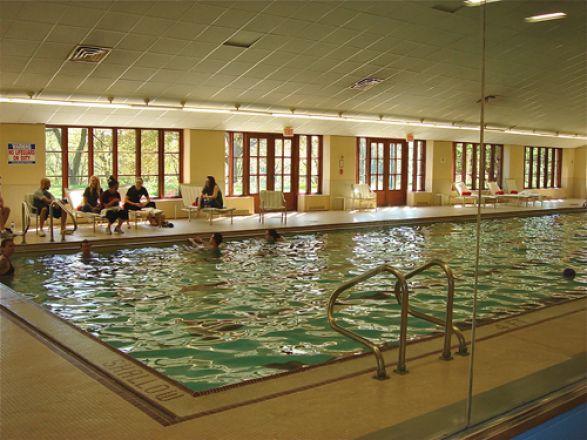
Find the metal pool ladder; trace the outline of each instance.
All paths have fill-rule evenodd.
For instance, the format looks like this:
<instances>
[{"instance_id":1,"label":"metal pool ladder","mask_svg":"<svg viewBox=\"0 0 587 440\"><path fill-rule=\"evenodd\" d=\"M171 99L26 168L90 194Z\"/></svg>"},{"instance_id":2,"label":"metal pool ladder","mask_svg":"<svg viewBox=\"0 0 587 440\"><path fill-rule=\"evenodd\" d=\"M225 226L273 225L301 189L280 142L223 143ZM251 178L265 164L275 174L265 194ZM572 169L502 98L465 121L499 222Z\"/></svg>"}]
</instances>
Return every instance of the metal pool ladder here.
<instances>
[{"instance_id":1,"label":"metal pool ladder","mask_svg":"<svg viewBox=\"0 0 587 440\"><path fill-rule=\"evenodd\" d=\"M360 343L370 349L375 356L377 363L377 371L376 378L381 379L387 378L384 360L379 346L357 334L338 325L334 317L334 307L339 296L345 291L364 281L384 272L392 274L396 279L394 290L396 298L401 307L400 316L400 327L398 361L395 372L401 374L407 373L405 357L406 349L408 314L444 327L444 341L441 359L446 360L451 360L451 339L453 332L457 337L459 344L458 354L464 356L468 354L465 338L461 331L452 323L454 294L454 276L448 264L438 259L435 259L405 274L387 263L355 277L339 286L331 295L327 310L329 324L336 331ZM447 280L447 304L445 321L409 307L409 289L406 281L434 266L440 267L445 273Z\"/></svg>"}]
</instances>

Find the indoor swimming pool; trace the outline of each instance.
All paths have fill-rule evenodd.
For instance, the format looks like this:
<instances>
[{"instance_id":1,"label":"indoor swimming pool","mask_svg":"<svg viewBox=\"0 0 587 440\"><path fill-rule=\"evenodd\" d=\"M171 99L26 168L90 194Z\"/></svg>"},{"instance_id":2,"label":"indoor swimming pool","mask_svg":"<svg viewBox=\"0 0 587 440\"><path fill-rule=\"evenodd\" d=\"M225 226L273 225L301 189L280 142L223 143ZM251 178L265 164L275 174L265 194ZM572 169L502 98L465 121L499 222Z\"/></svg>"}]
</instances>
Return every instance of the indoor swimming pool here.
<instances>
[{"instance_id":1,"label":"indoor swimming pool","mask_svg":"<svg viewBox=\"0 0 587 440\"><path fill-rule=\"evenodd\" d=\"M360 230L319 232L286 236L288 242L270 246L258 238L229 240L220 252L202 250L183 244L98 251L89 260L76 253L20 256L14 259L18 277L9 285L64 319L194 391L204 391L363 352L363 347L333 331L327 323L326 306L331 292L344 281L386 262L406 272L434 258L446 261L455 273L454 322L466 325L472 316L476 225L472 223L438 223L419 226L397 226ZM585 296L587 288L587 213L483 220L479 282L479 317L488 318L514 314L550 303ZM340 324L378 343L394 343L399 337L399 310L389 277L380 276L360 285L342 297L335 313ZM441 318L445 314L446 282L443 274L433 269L410 281L411 305ZM432 323L410 318L408 337L413 339L439 331ZM574 280L565 279L561 274L567 266L578 270Z\"/></svg>"}]
</instances>

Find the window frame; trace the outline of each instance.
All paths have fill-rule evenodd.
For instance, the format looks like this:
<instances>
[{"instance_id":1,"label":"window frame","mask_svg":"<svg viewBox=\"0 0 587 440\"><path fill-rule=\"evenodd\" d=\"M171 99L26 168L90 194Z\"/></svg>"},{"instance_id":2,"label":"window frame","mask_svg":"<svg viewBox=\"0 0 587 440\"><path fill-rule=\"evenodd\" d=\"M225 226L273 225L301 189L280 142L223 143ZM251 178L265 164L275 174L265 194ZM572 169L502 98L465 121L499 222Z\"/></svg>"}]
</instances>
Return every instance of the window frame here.
<instances>
[{"instance_id":1,"label":"window frame","mask_svg":"<svg viewBox=\"0 0 587 440\"><path fill-rule=\"evenodd\" d=\"M69 129L87 129L88 143L88 176L94 175L94 137L93 133L95 129L106 130L112 130L112 167L111 174L118 179L119 175L118 171L119 141L119 130L135 130L135 172L134 177L142 177L141 160L141 134L143 130L157 131L157 159L158 197L152 196L151 199L180 198L179 189L177 195L172 197L164 197L165 185L165 164L164 162L166 154L179 154L179 184L183 183L184 157L184 134L182 129L139 127L97 126L49 124L45 126L45 133L50 129L61 129L61 142L62 146L61 155L62 170L61 189L63 191L68 188L69 182ZM178 133L179 139L179 152L166 153L165 136L166 132L174 132ZM168 176L177 176L176 174L170 175Z\"/></svg>"},{"instance_id":2,"label":"window frame","mask_svg":"<svg viewBox=\"0 0 587 440\"><path fill-rule=\"evenodd\" d=\"M563 149L558 147L524 146L524 189L548 189L561 188L562 174Z\"/></svg>"},{"instance_id":3,"label":"window frame","mask_svg":"<svg viewBox=\"0 0 587 440\"><path fill-rule=\"evenodd\" d=\"M256 192L251 193L250 186L250 142L250 138L268 139L267 152L267 190L274 190L276 173L275 168L275 140L282 140L285 148L285 140L291 140L291 163L291 175L290 192L285 193L297 196L307 194L322 194L323 166L323 135L313 135L297 134L292 137L286 137L281 134L256 132L228 131L225 136L225 165L225 170L229 173L225 178L225 186L226 196L233 197L243 197L258 196L259 187ZM306 183L306 192L299 193L299 183L300 179L299 168L300 157L299 152L300 138L306 136L307 147L306 158L307 162ZM234 176L235 169L234 164L234 139L237 134L242 135L243 161L243 176ZM312 163L312 151L311 144L313 136L318 139L318 169L314 170ZM234 194L235 178L241 180L242 194ZM311 183L313 177L317 177L318 187L317 191L312 192ZM284 175L284 168L280 174Z\"/></svg>"},{"instance_id":4,"label":"window frame","mask_svg":"<svg viewBox=\"0 0 587 440\"><path fill-rule=\"evenodd\" d=\"M473 142L453 142L452 149L452 181L457 183L457 149L459 145L462 145L460 181L465 183L472 190L479 190L479 179L480 175L479 170L483 163L481 155L481 144ZM503 187L503 167L504 149L503 144L499 144L485 143L485 170L489 170L489 177L484 182L486 186L489 181L496 181L500 187ZM470 163L471 170L468 169L469 165L468 154L470 150L472 159ZM496 150L499 150L499 163L496 165L497 159ZM489 164L487 164L487 160L488 146L489 148ZM468 181L468 177L470 177L470 187ZM487 187L482 190L489 189Z\"/></svg>"}]
</instances>

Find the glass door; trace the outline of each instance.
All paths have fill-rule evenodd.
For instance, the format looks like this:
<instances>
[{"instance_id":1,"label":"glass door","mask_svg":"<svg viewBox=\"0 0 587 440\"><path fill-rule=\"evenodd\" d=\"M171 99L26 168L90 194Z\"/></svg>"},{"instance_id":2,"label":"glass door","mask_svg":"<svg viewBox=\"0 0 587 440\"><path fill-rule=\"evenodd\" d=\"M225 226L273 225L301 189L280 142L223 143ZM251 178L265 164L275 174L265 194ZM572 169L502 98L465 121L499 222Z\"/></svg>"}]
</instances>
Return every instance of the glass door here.
<instances>
[{"instance_id":1,"label":"glass door","mask_svg":"<svg viewBox=\"0 0 587 440\"><path fill-rule=\"evenodd\" d=\"M367 150L368 176L367 180L370 184L371 189L377 193L377 202L378 206L402 206L406 204L407 179L407 143L403 141L384 139L375 139L371 138L367 140Z\"/></svg>"}]
</instances>

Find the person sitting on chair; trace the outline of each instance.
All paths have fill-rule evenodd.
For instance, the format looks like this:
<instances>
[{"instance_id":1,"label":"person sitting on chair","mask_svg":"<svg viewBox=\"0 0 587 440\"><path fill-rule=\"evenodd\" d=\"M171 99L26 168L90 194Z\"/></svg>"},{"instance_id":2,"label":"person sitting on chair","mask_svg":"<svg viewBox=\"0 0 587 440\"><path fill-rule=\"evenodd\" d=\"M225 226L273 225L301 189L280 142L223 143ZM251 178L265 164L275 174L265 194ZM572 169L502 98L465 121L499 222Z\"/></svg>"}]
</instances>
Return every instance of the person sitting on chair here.
<instances>
[{"instance_id":1,"label":"person sitting on chair","mask_svg":"<svg viewBox=\"0 0 587 440\"><path fill-rule=\"evenodd\" d=\"M0 232L5 231L6 229L6 225L10 212L10 208L5 206L4 207L4 202L2 197L0 193ZM1 184L1 175L0 177L0 186ZM12 233L14 231L8 230Z\"/></svg>"},{"instance_id":2,"label":"person sitting on chair","mask_svg":"<svg viewBox=\"0 0 587 440\"><path fill-rule=\"evenodd\" d=\"M85 190L83 194L83 198L81 207L81 211L86 212L98 213L101 211L102 207L100 202L100 198L103 192L100 186L100 182L98 176L91 176L89 180L89 186Z\"/></svg>"},{"instance_id":3,"label":"person sitting on chair","mask_svg":"<svg viewBox=\"0 0 587 440\"><path fill-rule=\"evenodd\" d=\"M143 185L143 180L140 176L135 179L135 185L129 188L126 194L125 199L124 208L129 210L138 211L144 208L156 208L156 204L150 200L150 197L147 190ZM161 223L164 222L164 217L162 213L158 215L149 215L148 218L149 223L153 226L161 226ZM144 196L145 201L141 201Z\"/></svg>"},{"instance_id":4,"label":"person sitting on chair","mask_svg":"<svg viewBox=\"0 0 587 440\"><path fill-rule=\"evenodd\" d=\"M220 209L223 208L223 201L222 194L213 176L207 176L200 198L199 208L216 208Z\"/></svg>"},{"instance_id":5,"label":"person sitting on chair","mask_svg":"<svg viewBox=\"0 0 587 440\"><path fill-rule=\"evenodd\" d=\"M128 210L124 209L120 209L121 196L118 190L119 185L117 180L112 175L108 180L108 190L104 191L100 197L100 201L104 209L113 208L119 208L115 209L107 210L105 217L108 219L107 233L112 235L111 226L118 219L118 224L115 228L114 232L123 234L122 227L123 222L128 220Z\"/></svg>"},{"instance_id":6,"label":"person sitting on chair","mask_svg":"<svg viewBox=\"0 0 587 440\"><path fill-rule=\"evenodd\" d=\"M56 218L61 219L61 232L62 234L72 233L72 231L66 231L67 213L62 211L62 209L57 205L55 197L48 191L51 186L51 181L45 177L40 181L40 187L33 195L33 205L38 210L40 217L40 227L39 236L43 237L47 234L43 231L44 224L49 214L51 204L53 207L53 217Z\"/></svg>"}]
</instances>

